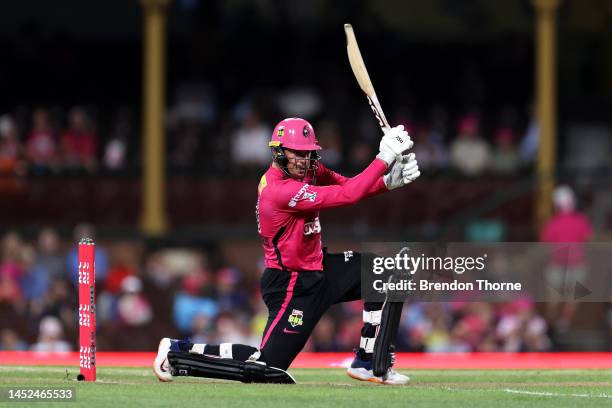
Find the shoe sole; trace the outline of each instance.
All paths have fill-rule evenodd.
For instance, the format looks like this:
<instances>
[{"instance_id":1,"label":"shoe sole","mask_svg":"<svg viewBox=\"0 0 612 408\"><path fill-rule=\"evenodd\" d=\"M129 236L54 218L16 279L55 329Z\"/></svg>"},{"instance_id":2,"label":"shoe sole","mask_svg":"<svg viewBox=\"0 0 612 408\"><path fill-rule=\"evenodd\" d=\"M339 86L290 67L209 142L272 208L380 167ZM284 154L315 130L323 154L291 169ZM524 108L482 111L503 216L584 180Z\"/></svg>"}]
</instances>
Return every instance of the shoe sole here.
<instances>
[{"instance_id":1,"label":"shoe sole","mask_svg":"<svg viewBox=\"0 0 612 408\"><path fill-rule=\"evenodd\" d=\"M347 370L347 375L352 378L361 381L371 382L373 383L385 385L406 385L411 381L409 380L405 383L394 383L386 382L380 378L376 377L361 377L357 374L355 374Z\"/></svg>"},{"instance_id":2,"label":"shoe sole","mask_svg":"<svg viewBox=\"0 0 612 408\"><path fill-rule=\"evenodd\" d=\"M357 380L362 381L370 382L378 384L384 384L383 380L379 378L375 377L369 377L367 378L358 376L357 374L354 374L349 371L347 371L347 375L352 378Z\"/></svg>"},{"instance_id":3,"label":"shoe sole","mask_svg":"<svg viewBox=\"0 0 612 408\"><path fill-rule=\"evenodd\" d=\"M158 362L157 357L156 355L152 368L154 373L160 382L170 382L173 380L171 379L165 378L159 375L157 370L158 366L161 372L161 366L164 362L165 359L160 362ZM162 343L165 339L166 338L162 338L158 346L158 353L159 355L159 350L161 347Z\"/></svg>"}]
</instances>

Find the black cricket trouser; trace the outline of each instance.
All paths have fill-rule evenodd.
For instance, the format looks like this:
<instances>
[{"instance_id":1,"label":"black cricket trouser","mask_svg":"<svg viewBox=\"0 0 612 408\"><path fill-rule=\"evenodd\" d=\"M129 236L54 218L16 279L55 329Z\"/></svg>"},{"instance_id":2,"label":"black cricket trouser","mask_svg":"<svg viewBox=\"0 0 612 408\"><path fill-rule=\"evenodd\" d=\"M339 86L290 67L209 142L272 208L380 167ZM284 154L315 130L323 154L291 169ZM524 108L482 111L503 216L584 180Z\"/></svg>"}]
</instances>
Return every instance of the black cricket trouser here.
<instances>
[{"instance_id":1,"label":"black cricket trouser","mask_svg":"<svg viewBox=\"0 0 612 408\"><path fill-rule=\"evenodd\" d=\"M333 254L324 253L324 272L292 272L276 269L265 269L261 279L261 288L263 299L269 309L269 316L260 347L262 360L270 366L286 370L304 346L321 317L333 304L361 299L361 253L348 251L344 253ZM369 340L363 338L364 335L373 341L375 336L375 327L366 323L362 331L362 343ZM382 303L366 303L363 310L382 310Z\"/></svg>"}]
</instances>

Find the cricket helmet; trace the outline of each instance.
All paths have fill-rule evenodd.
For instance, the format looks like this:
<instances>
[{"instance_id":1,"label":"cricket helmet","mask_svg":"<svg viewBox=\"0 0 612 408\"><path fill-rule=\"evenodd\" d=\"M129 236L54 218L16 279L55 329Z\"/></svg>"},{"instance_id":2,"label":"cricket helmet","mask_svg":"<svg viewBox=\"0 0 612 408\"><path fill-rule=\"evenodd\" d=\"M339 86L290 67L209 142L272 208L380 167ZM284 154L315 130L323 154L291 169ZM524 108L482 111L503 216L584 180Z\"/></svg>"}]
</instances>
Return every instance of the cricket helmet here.
<instances>
[{"instance_id":1,"label":"cricket helmet","mask_svg":"<svg viewBox=\"0 0 612 408\"><path fill-rule=\"evenodd\" d=\"M287 118L278 123L275 127L273 131L269 146L271 148L273 159L287 176L293 178L297 178L289 172L288 167L289 160L286 155L284 149L303 151L310 151L310 163L309 168L306 174L314 181L320 157L317 152L321 149L316 138L314 130L311 124L306 120L299 118Z\"/></svg>"},{"instance_id":2,"label":"cricket helmet","mask_svg":"<svg viewBox=\"0 0 612 408\"><path fill-rule=\"evenodd\" d=\"M314 130L311 124L306 120L299 118L287 118L278 123L275 127L269 144L270 147L281 147L294 150L307 151L315 151L321 149L316 138Z\"/></svg>"}]
</instances>

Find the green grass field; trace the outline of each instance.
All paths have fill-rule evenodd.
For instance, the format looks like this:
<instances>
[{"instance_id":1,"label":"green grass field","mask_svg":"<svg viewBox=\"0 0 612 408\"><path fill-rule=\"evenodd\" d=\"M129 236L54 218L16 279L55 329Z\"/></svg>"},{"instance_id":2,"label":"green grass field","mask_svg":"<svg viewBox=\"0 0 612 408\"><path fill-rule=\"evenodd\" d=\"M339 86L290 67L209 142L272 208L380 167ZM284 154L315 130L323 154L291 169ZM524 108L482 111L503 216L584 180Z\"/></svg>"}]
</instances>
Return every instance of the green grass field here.
<instances>
[{"instance_id":1,"label":"green grass field","mask_svg":"<svg viewBox=\"0 0 612 408\"><path fill-rule=\"evenodd\" d=\"M347 377L342 369L290 369L299 385L255 385L182 377L171 383L160 383L148 368L99 368L97 383L87 383L74 381L79 369L72 367L0 367L0 387L74 387L76 391L76 402L57 402L15 403L0 402L0 406L69 407L170 407L189 408L199 406L225 407L229 406L255 408L332 406L336 408L345 407L453 407L485 408L516 407L612 407L612 370L569 370L559 371L537 370L497 370L487 371L465 370L415 370L408 373L412 379L411 385L397 387L358 382Z\"/></svg>"}]
</instances>

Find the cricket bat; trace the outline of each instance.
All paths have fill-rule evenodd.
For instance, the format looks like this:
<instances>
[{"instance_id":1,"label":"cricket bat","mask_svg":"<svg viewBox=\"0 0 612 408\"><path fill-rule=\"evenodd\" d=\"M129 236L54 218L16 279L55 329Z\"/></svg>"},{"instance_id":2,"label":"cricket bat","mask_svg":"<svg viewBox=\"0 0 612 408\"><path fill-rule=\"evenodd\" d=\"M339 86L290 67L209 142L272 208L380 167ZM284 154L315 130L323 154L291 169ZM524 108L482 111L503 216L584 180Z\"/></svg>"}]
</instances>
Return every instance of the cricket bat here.
<instances>
[{"instance_id":1,"label":"cricket bat","mask_svg":"<svg viewBox=\"0 0 612 408\"><path fill-rule=\"evenodd\" d=\"M345 24L344 28L347 40L347 51L350 64L355 77L360 87L366 95L370 106L383 132L390 128L389 124L385 116L371 81L364 62L351 24Z\"/></svg>"}]
</instances>

